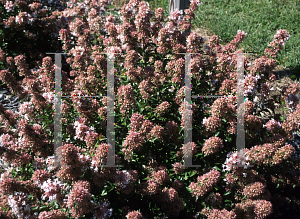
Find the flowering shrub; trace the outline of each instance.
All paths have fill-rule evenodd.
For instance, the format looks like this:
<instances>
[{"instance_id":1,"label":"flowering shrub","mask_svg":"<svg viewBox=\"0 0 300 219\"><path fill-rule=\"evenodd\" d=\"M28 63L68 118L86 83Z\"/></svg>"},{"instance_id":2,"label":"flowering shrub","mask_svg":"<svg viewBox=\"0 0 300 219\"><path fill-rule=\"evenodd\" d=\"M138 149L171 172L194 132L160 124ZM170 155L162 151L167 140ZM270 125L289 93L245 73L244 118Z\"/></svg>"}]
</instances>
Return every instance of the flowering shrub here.
<instances>
[{"instance_id":1,"label":"flowering shrub","mask_svg":"<svg viewBox=\"0 0 300 219\"><path fill-rule=\"evenodd\" d=\"M50 56L44 57L39 69L29 71L24 55L15 57L15 63L21 76L25 77L21 84L17 83L9 68L0 71L0 79L17 94L22 101L19 114L7 110L0 104L0 122L6 126L1 129L1 155L5 164L12 163L1 176L0 191L3 198L0 204L2 217L53 218L152 218L156 217L193 218L197 212L204 218L264 218L271 215L276 209L269 188L278 183L278 173L285 173L283 181L292 184L295 189L299 188L299 172L295 171L298 160L292 157L295 149L285 142L300 125L300 106L292 104L287 121L271 118L267 121L262 120L255 110L260 103L262 108L267 101L273 103L269 83L275 79L271 72L277 62L267 54L276 54L290 37L286 30L278 30L265 56L255 60L252 66L247 58L243 64L246 71L245 86L245 122L246 144L245 155L246 163L244 168L236 166L236 116L237 104L232 95L236 95L238 46L246 36L241 30L227 46L220 46L218 36L212 36L206 49L208 58L204 58L202 49L203 39L195 34L186 32L200 3L194 0L183 18L178 11L173 12L165 25L162 8L155 9L155 23L150 23L151 12L147 2L132 0L122 7L120 20L110 14L104 19L100 15L108 1L71 2L66 10L58 12L58 16L65 16L68 20L68 27L59 31L60 39L64 42L62 47L68 54L67 63L71 65L70 77L62 70L62 96L81 96L77 98L62 99L62 126L61 168L53 167L54 129L53 123L54 103L54 82L55 66ZM103 53L116 53L115 86L116 99L115 118L115 160L117 165L123 165L123 171L113 167L105 167L108 145L102 137L106 131L107 113L107 98L87 100L83 96L105 95L107 86L107 58ZM192 105L192 114L185 110L184 89L185 60L183 55L174 53L192 53L191 67L193 94L202 95L228 95L228 97L211 100L196 101ZM183 144L184 115L193 116L193 142ZM202 167L195 169L183 166L184 154L192 154L194 164ZM292 86L284 91L286 96L295 98L299 88ZM262 95L262 103L253 102L258 92ZM2 51L2 60L7 57ZM126 53L124 59L120 52Z\"/></svg>"},{"instance_id":2,"label":"flowering shrub","mask_svg":"<svg viewBox=\"0 0 300 219\"><path fill-rule=\"evenodd\" d=\"M34 68L36 69L42 64L42 58L46 57L46 52L57 52L61 51L61 42L56 39L59 35L59 30L67 26L68 19L63 16L59 16L59 12L66 8L66 1L55 1L57 2L45 1L37 2L25 0L7 1L5 0L0 3L0 42L1 40L0 47L0 62L1 70L8 68L13 75L19 80L24 78L15 67L16 63L25 56L27 60L27 71Z\"/></svg>"}]
</instances>

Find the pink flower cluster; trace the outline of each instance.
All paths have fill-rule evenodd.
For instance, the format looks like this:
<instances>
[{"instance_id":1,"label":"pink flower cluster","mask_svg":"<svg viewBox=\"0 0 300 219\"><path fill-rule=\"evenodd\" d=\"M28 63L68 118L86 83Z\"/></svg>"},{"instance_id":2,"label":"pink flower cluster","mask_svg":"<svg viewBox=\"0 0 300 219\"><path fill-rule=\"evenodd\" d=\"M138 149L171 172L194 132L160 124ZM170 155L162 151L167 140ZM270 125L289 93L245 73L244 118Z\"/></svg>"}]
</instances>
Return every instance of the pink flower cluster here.
<instances>
[{"instance_id":1,"label":"pink flower cluster","mask_svg":"<svg viewBox=\"0 0 300 219\"><path fill-rule=\"evenodd\" d=\"M14 192L14 194L13 195L9 195L8 200L8 204L11 209L12 209L12 213L15 215L19 218L29 218L31 209L29 204L27 200L28 194L24 194L23 192Z\"/></svg>"},{"instance_id":2,"label":"pink flower cluster","mask_svg":"<svg viewBox=\"0 0 300 219\"><path fill-rule=\"evenodd\" d=\"M184 209L184 206L183 199L178 196L178 192L173 188L172 187L168 188L166 187L160 192L159 197L161 204L163 209L165 209L166 213L169 217L178 217L179 214L182 209Z\"/></svg>"},{"instance_id":3,"label":"pink flower cluster","mask_svg":"<svg viewBox=\"0 0 300 219\"><path fill-rule=\"evenodd\" d=\"M275 145L274 144L266 143L262 145L257 145L253 147L250 150L246 148L245 155L248 159L249 163L253 164L254 163L258 165L262 165L263 164L267 165L270 164L271 160L275 153L277 149Z\"/></svg>"},{"instance_id":4,"label":"pink flower cluster","mask_svg":"<svg viewBox=\"0 0 300 219\"><path fill-rule=\"evenodd\" d=\"M275 34L272 42L270 42L269 47L272 47L272 49L265 49L265 54L267 54L275 58L277 57L277 54L279 50L281 50L286 43L286 41L290 39L290 35L289 34L286 30L280 29L281 30L277 30L276 34Z\"/></svg>"},{"instance_id":5,"label":"pink flower cluster","mask_svg":"<svg viewBox=\"0 0 300 219\"><path fill-rule=\"evenodd\" d=\"M162 114L166 113L170 106L170 103L166 102L168 101L163 101L160 105L159 104L155 110L155 112L161 115L164 115Z\"/></svg>"},{"instance_id":6,"label":"pink flower cluster","mask_svg":"<svg viewBox=\"0 0 300 219\"><path fill-rule=\"evenodd\" d=\"M126 216L126 219L142 219L143 218L142 214L138 211L133 211L129 212Z\"/></svg>"},{"instance_id":7,"label":"pink flower cluster","mask_svg":"<svg viewBox=\"0 0 300 219\"><path fill-rule=\"evenodd\" d=\"M133 89L131 85L128 85L124 86L120 86L118 89L118 94L119 102L121 106L120 111L121 113L125 113L126 112L131 108L132 104L135 104L135 97Z\"/></svg>"},{"instance_id":8,"label":"pink flower cluster","mask_svg":"<svg viewBox=\"0 0 300 219\"><path fill-rule=\"evenodd\" d=\"M193 182L189 185L189 189L192 191L192 195L197 198L204 195L213 189L213 185L217 183L220 179L221 175L221 173L217 170L214 169L209 172L197 178L197 183Z\"/></svg>"},{"instance_id":9,"label":"pink flower cluster","mask_svg":"<svg viewBox=\"0 0 300 219\"><path fill-rule=\"evenodd\" d=\"M75 182L71 191L68 196L68 198L66 204L69 209L71 209L71 213L73 217L78 218L83 215L88 213L91 212L93 206L91 200L90 186L89 182L85 181L78 181L76 182Z\"/></svg>"},{"instance_id":10,"label":"pink flower cluster","mask_svg":"<svg viewBox=\"0 0 300 219\"><path fill-rule=\"evenodd\" d=\"M243 195L245 195L248 199L253 198L259 196L265 192L265 186L260 182L257 182L253 183L247 186L243 189Z\"/></svg>"},{"instance_id":11,"label":"pink flower cluster","mask_svg":"<svg viewBox=\"0 0 300 219\"><path fill-rule=\"evenodd\" d=\"M40 213L38 218L40 219L55 218L67 219L68 217L66 212L62 210L58 209L59 210L43 211Z\"/></svg>"},{"instance_id":12,"label":"pink flower cluster","mask_svg":"<svg viewBox=\"0 0 300 219\"><path fill-rule=\"evenodd\" d=\"M269 120L265 125L262 126L265 127L266 127L268 131L269 131L274 134L279 132L279 131L281 127L281 123L273 119Z\"/></svg>"},{"instance_id":13,"label":"pink flower cluster","mask_svg":"<svg viewBox=\"0 0 300 219\"><path fill-rule=\"evenodd\" d=\"M262 200L256 200L246 199L244 202L236 204L236 208L235 211L238 217L244 215L245 218L264 218L271 214L273 211L272 204L270 201Z\"/></svg>"},{"instance_id":14,"label":"pink flower cluster","mask_svg":"<svg viewBox=\"0 0 300 219\"><path fill-rule=\"evenodd\" d=\"M91 160L89 156L90 155L83 155L84 150L79 147L72 144L66 144L61 147L61 155L62 155L61 159L61 163L62 169L57 172L57 176L61 179L65 181L72 181L78 179L82 174L91 164Z\"/></svg>"},{"instance_id":15,"label":"pink flower cluster","mask_svg":"<svg viewBox=\"0 0 300 219\"><path fill-rule=\"evenodd\" d=\"M220 210L215 208L213 209L203 208L201 212L203 214L209 219L228 219L236 219L237 217L237 216L234 211L229 211L225 209Z\"/></svg>"},{"instance_id":16,"label":"pink flower cluster","mask_svg":"<svg viewBox=\"0 0 300 219\"><path fill-rule=\"evenodd\" d=\"M217 152L222 148L224 147L222 139L218 137L210 137L210 138L206 140L203 146L202 151L205 155L209 155L213 154Z\"/></svg>"},{"instance_id":17,"label":"pink flower cluster","mask_svg":"<svg viewBox=\"0 0 300 219\"><path fill-rule=\"evenodd\" d=\"M180 127L184 127L184 118L189 117L198 109L194 103L191 110L185 110L186 104L184 100L184 70L185 60L179 55L173 55L165 70L163 61L155 61L154 68L148 65L143 69L138 65L141 60L137 48L142 48L150 42L159 54L166 54L169 49L174 52L199 52L203 39L193 32L186 37L183 32L189 28L199 1L193 1L183 17L177 10L171 14L167 23L163 25L164 14L162 7L155 10L156 22L150 25L150 13L149 3L133 0L123 6L121 12L123 24L117 26L115 17L111 15L104 19L100 18L108 1L93 1L75 2L69 4L77 5L57 14L64 15L68 22L68 29L60 29L59 34L64 43L63 50L70 50L67 61L75 70L70 71L70 76L76 76L75 80L68 80L65 72L61 72L64 86L63 91L66 95L91 95L104 90L107 71L105 57L100 52L128 52L123 66L126 70L125 75L137 85L142 98L149 100L154 90L164 84L167 76L172 78L170 82L181 85L173 101L179 106L178 112L182 115ZM35 119L33 106L41 113L49 111L48 104L53 105L52 91L55 67L50 57L44 57L39 71L28 71L25 56L5 57L5 53L0 50L0 61L7 60L8 69L0 71L0 79L6 83L22 98L32 94L31 101L23 104L20 111L25 117L17 121L17 116L7 111L0 104L1 121L6 120L6 126L14 126L18 121L19 137L8 132L1 137L2 145L8 151L5 155L8 161L13 160L15 164L25 164L31 161L30 149L36 156L34 160L36 170L32 177L35 186L39 186L44 193L42 201L55 199L59 203L65 195L63 181L74 181L72 188L65 201L60 207L67 207L75 219L93 212L93 218L103 218L111 216L108 202L93 202L89 181L83 173L91 173L93 184L101 191L108 180L114 181L116 189L120 189L123 194L128 194L134 191L138 177L138 172L134 170L117 171L113 168L103 168L108 149L112 145L100 144L96 149L95 142L99 135L93 128L93 112L97 111L104 121L107 110L107 99L103 98L104 107L99 108L96 100L91 101L91 106L82 98L73 98L74 108L80 115L80 119L66 129L77 140L85 141L91 156L82 154L87 150L69 143L62 145L62 169L55 175L61 180L53 179L51 170L42 170L44 162L40 159L47 158L47 167L51 156L43 149L50 145L50 141L44 141L40 139L51 139L43 130L41 120ZM199 81L204 72L214 81L213 86L221 86L219 93L223 95L236 93L234 86L237 81L237 75L234 69L237 65L236 59L239 52L234 52L245 37L246 33L239 30L234 39L226 46L220 46L218 36L213 36L208 45L217 52L207 51L211 57L205 61L209 64L219 63L213 70L205 66L201 55L192 56L192 72ZM264 125L273 135L269 140L246 151L246 161L257 164L280 164L291 156L295 149L290 145L277 147L293 131L299 128L299 107L281 127L279 121L271 120ZM126 161L130 161L134 150L142 150L145 142L156 138L162 140L169 136L174 146L180 147L179 128L176 121L168 121L164 127L160 124L154 124L143 115L133 112L129 132L122 146ZM143 193L158 199L164 212L171 218L176 218L184 207L180 191L185 183L180 180L172 180L166 168L161 166L157 168L158 162L154 160L151 164L149 179L144 184ZM250 73L245 79L246 93L251 94L258 90L265 99L269 94L270 86L267 80L274 80L271 70L276 66L276 61L265 56L254 61L254 66L249 67L249 60L245 59L244 66ZM223 118L229 123L228 133L234 134L236 122L235 116L236 106L234 98L218 98L211 107L211 116L203 121L203 125L207 132L217 132ZM226 171L235 171L225 175L226 184L233 185L239 180L243 183L248 183L246 187L241 187L239 192L249 198L256 198L265 192L265 184L255 178L253 182L249 182L250 171L244 173L245 179L241 179L241 170L233 167L237 161L235 152L225 163ZM8 194L11 213L23 218L29 209L27 202L22 206L24 215L22 215L20 203L24 201L26 192L15 194L19 200L11 196L12 192L20 190L21 184L15 178L3 177L0 182L1 194ZM189 187L193 196L198 197L206 195L221 178L221 173L215 169L197 178L197 183L192 182ZM123 84L118 78L118 100L124 120L137 104L134 88L129 84ZM247 200L246 204L236 204L246 216L253 214L257 218L267 217L272 211L272 204L265 200ZM252 114L257 105L249 99L245 105L247 130L256 133L263 125L261 119ZM223 139L216 137L208 137L201 151L208 155L219 152L223 145ZM32 22L32 18L22 11L3 24L7 26L17 25L21 29L27 21ZM210 212L205 210L208 218L238 218L238 212L216 209ZM280 45L271 53L278 53L288 38L288 33L284 30L279 30L270 46ZM193 141L181 147L177 155L189 154L193 155L197 153L197 146ZM293 97L299 90L298 86L292 85L284 92L294 108L298 100ZM212 207L222 203L221 193L212 193L205 199ZM39 218L68 217L62 211L53 210L40 213ZM14 63L21 76L26 76L21 87L15 80L11 73ZM172 102L164 101L155 109L158 114L166 113L171 107ZM33 3L28 6L38 15L45 12L39 3ZM142 212L126 210L126 218L142 218ZM181 163L176 161L173 167L176 174L184 173L184 169ZM98 46L90 46L92 37L100 45L107 46L103 49ZM64 104L63 111L66 116L73 111ZM13 156L20 148L26 151L19 156ZM8 10L14 9L9 1L5 6ZM27 3L19 1L16 5L24 7ZM109 36L100 36L105 29ZM115 154L116 163L120 163L120 158ZM77 46L73 48L73 41L77 41ZM115 57L121 63L120 54ZM55 20L56 16L51 16L50 21ZM171 187L160 188L172 183ZM151 57L150 63L156 58ZM171 93L176 89L172 86ZM76 90L73 82L77 83ZM269 141L277 142L272 145Z\"/></svg>"},{"instance_id":18,"label":"pink flower cluster","mask_svg":"<svg viewBox=\"0 0 300 219\"><path fill-rule=\"evenodd\" d=\"M279 164L283 162L283 160L285 160L291 157L291 155L295 152L295 148L292 145L288 144L278 149L275 153L272 159L272 163L275 164Z\"/></svg>"},{"instance_id":19,"label":"pink flower cluster","mask_svg":"<svg viewBox=\"0 0 300 219\"><path fill-rule=\"evenodd\" d=\"M165 184L169 182L169 176L166 172L165 169L160 169L162 170L154 171L150 174L152 174L152 178L153 176L156 183L157 182L159 184Z\"/></svg>"},{"instance_id":20,"label":"pink flower cluster","mask_svg":"<svg viewBox=\"0 0 300 219\"><path fill-rule=\"evenodd\" d=\"M183 163L177 162L179 163L175 163L173 166L174 170L176 174L183 173L184 172L184 168L182 164Z\"/></svg>"},{"instance_id":21,"label":"pink flower cluster","mask_svg":"<svg viewBox=\"0 0 300 219\"><path fill-rule=\"evenodd\" d=\"M177 156L181 156L179 157L186 156L192 156L196 154L197 152L197 145L193 142L189 142L189 143L182 145L184 146L180 148L181 150L177 152Z\"/></svg>"}]
</instances>

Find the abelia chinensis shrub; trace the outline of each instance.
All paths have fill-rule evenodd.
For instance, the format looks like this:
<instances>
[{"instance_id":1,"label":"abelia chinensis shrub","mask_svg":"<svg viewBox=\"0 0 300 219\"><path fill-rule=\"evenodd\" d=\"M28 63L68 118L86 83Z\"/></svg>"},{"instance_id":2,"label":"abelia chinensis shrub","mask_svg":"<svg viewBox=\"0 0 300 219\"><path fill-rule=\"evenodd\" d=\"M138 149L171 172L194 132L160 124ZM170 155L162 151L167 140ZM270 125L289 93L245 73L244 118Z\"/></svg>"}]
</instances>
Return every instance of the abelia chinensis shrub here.
<instances>
[{"instance_id":1,"label":"abelia chinensis shrub","mask_svg":"<svg viewBox=\"0 0 300 219\"><path fill-rule=\"evenodd\" d=\"M69 19L68 28L59 30L60 39L64 42L62 48L69 56L66 60L72 69L69 74L75 79L70 79L67 72L62 71L62 95L75 98L62 98L62 127L61 168L53 167L54 157L54 92L55 61L49 56L45 57L40 68L30 73L27 68L25 56L16 63L19 71L27 71L21 85L17 83L9 69L0 71L0 79L10 87L23 101L18 114L7 110L1 105L1 122L6 125L2 129L1 144L1 154L6 165L11 164L1 176L0 187L2 197L1 210L2 217L55 218L152 218L158 217L181 218L191 218L195 216L211 218L265 218L276 211L274 197L270 189L279 182L292 184L295 189L299 188L299 174L296 170L299 161L292 157L295 148L285 142L300 127L300 109L296 95L300 87L292 86L284 91L283 96L297 101L291 105L291 112L286 122L277 114L265 121L258 116L256 110L258 105L274 104L270 91L275 78L272 71L277 62L269 56L279 51L290 36L286 30L278 30L265 56L257 59L251 64L246 57L244 64L245 72L245 125L246 147L245 154L246 164L244 168L236 165L236 96L238 46L247 35L240 30L228 46L220 46L218 36L213 36L204 52L202 48L203 39L196 34L187 32L200 2L193 1L182 18L178 11L173 12L164 24L163 8L157 8L153 14L145 1L133 0L122 7L120 19L110 15L104 19L98 16L106 1L92 1L78 2L62 12ZM108 144L106 142L107 110L107 56L103 53L115 53L115 93L115 161L123 168L105 167ZM228 95L224 98L195 100L192 104L192 113L185 109L185 55L176 53L198 53L191 55L192 95ZM192 116L192 142L184 144L184 115ZM192 152L194 163L202 168L184 167L184 154ZM101 99L85 99L84 95L90 96L103 95ZM257 94L261 94L262 102L253 101ZM155 15L155 23L149 22L152 15Z\"/></svg>"},{"instance_id":2,"label":"abelia chinensis shrub","mask_svg":"<svg viewBox=\"0 0 300 219\"><path fill-rule=\"evenodd\" d=\"M3 70L8 68L13 75L19 80L24 78L24 74L15 68L15 64L19 61L13 58L22 55L26 56L28 66L27 69L38 69L42 62L42 59L47 56L46 52L61 52L61 41L57 40L60 29L65 28L67 25L68 19L63 16L59 16L60 12L64 10L67 6L67 1L39 1L17 0L10 1L8 0L0 1L0 44L1 52L0 69Z\"/></svg>"}]
</instances>

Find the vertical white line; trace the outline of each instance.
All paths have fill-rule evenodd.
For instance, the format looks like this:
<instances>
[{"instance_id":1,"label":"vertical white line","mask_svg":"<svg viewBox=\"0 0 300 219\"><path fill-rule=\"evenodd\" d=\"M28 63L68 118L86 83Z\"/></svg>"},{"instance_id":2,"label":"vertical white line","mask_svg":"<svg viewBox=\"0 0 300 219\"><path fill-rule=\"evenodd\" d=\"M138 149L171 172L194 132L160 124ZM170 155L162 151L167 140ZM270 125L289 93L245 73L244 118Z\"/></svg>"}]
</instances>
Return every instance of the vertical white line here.
<instances>
[{"instance_id":1,"label":"vertical white line","mask_svg":"<svg viewBox=\"0 0 300 219\"><path fill-rule=\"evenodd\" d=\"M237 55L237 110L237 135L236 145L237 149L237 157L238 165L244 165L244 160L245 140L244 119L245 110L244 107L244 55L240 53L238 54Z\"/></svg>"},{"instance_id":2,"label":"vertical white line","mask_svg":"<svg viewBox=\"0 0 300 219\"><path fill-rule=\"evenodd\" d=\"M109 54L107 54L108 58L107 65L107 113L107 161L106 165L103 166L106 167L123 167L123 165L115 165L115 141L114 120L114 102L115 98L114 89L114 63L115 57L113 53Z\"/></svg>"},{"instance_id":3,"label":"vertical white line","mask_svg":"<svg viewBox=\"0 0 300 219\"><path fill-rule=\"evenodd\" d=\"M107 76L107 124L107 146L108 144L107 153L107 162L106 167L115 167L115 160L114 156L115 152L115 142L114 121L114 102L115 98L114 91L114 60L115 58L113 53L111 54L107 54L108 58L107 65L108 65Z\"/></svg>"},{"instance_id":4,"label":"vertical white line","mask_svg":"<svg viewBox=\"0 0 300 219\"><path fill-rule=\"evenodd\" d=\"M55 165L56 167L60 167L61 152L62 142L62 134L61 113L61 77L62 79L61 72L62 63L61 60L61 53L54 53L55 55L55 92L54 101L55 106L54 127L54 143L55 161Z\"/></svg>"},{"instance_id":5,"label":"vertical white line","mask_svg":"<svg viewBox=\"0 0 300 219\"><path fill-rule=\"evenodd\" d=\"M184 159L184 166L187 167L201 167L201 165L193 165L192 162L192 145L187 144L192 142L192 116L190 116L190 113L192 113L191 98L191 69L190 65L191 57L191 53L187 53L189 54L185 54L185 103L184 122L185 122L184 129L184 152L185 150Z\"/></svg>"}]
</instances>

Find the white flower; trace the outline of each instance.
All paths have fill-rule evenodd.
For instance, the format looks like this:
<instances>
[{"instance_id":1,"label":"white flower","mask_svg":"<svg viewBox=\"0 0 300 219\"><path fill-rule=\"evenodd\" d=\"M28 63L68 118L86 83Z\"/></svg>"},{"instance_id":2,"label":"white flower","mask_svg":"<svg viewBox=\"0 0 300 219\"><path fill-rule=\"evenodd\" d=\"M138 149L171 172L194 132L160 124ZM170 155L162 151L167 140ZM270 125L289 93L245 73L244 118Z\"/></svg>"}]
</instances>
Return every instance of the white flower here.
<instances>
[{"instance_id":1,"label":"white flower","mask_svg":"<svg viewBox=\"0 0 300 219\"><path fill-rule=\"evenodd\" d=\"M212 72L209 71L205 74L208 76L212 75Z\"/></svg>"},{"instance_id":2,"label":"white flower","mask_svg":"<svg viewBox=\"0 0 300 219\"><path fill-rule=\"evenodd\" d=\"M205 125L206 124L208 120L207 117L204 117L202 124Z\"/></svg>"},{"instance_id":3,"label":"white flower","mask_svg":"<svg viewBox=\"0 0 300 219\"><path fill-rule=\"evenodd\" d=\"M172 85L171 89L168 89L169 92L173 92L175 89Z\"/></svg>"},{"instance_id":4,"label":"white flower","mask_svg":"<svg viewBox=\"0 0 300 219\"><path fill-rule=\"evenodd\" d=\"M6 1L5 8L7 11L8 12L14 12L14 5L12 1L8 1L7 3Z\"/></svg>"}]
</instances>

